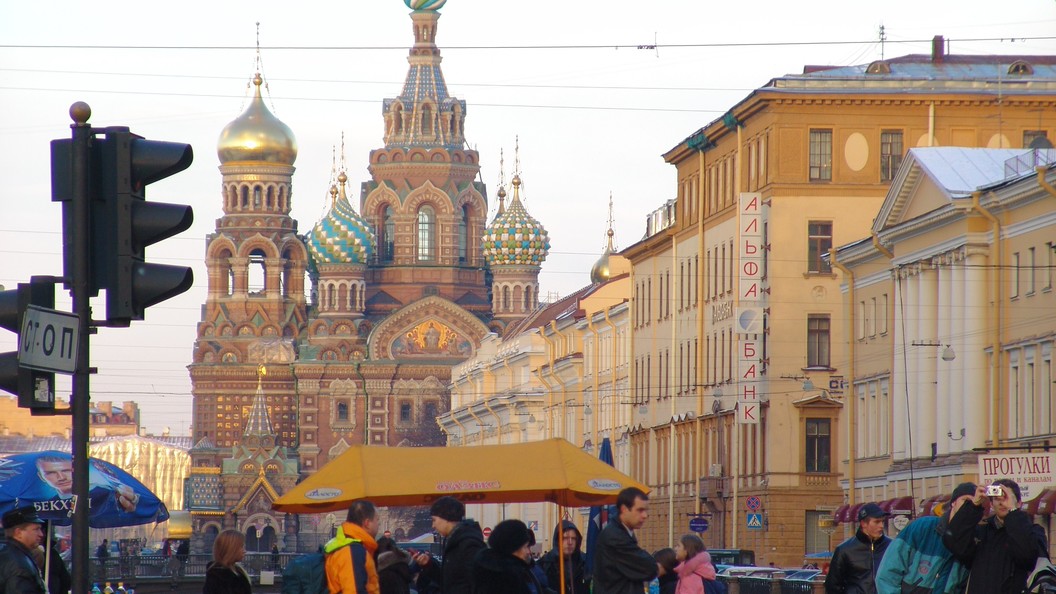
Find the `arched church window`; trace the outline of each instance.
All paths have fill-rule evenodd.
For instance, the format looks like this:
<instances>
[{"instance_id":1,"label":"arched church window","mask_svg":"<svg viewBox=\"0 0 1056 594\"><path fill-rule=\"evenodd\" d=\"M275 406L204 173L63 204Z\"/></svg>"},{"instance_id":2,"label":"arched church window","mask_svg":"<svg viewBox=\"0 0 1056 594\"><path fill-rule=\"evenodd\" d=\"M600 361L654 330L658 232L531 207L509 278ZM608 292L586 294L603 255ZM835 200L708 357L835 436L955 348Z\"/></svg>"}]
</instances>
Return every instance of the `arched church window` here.
<instances>
[{"instance_id":1,"label":"arched church window","mask_svg":"<svg viewBox=\"0 0 1056 594\"><path fill-rule=\"evenodd\" d=\"M502 292L502 311L510 311L510 286L504 286Z\"/></svg>"},{"instance_id":2,"label":"arched church window","mask_svg":"<svg viewBox=\"0 0 1056 594\"><path fill-rule=\"evenodd\" d=\"M342 402L337 404L337 421L348 421L349 417L349 412L347 403Z\"/></svg>"},{"instance_id":3,"label":"arched church window","mask_svg":"<svg viewBox=\"0 0 1056 594\"><path fill-rule=\"evenodd\" d=\"M248 273L248 292L251 294L263 295L267 288L266 283L265 253L259 248L252 251L249 256Z\"/></svg>"},{"instance_id":4,"label":"arched church window","mask_svg":"<svg viewBox=\"0 0 1056 594\"><path fill-rule=\"evenodd\" d=\"M418 216L418 261L431 261L435 259L435 227L436 217L435 212L431 206L426 205L419 208Z\"/></svg>"},{"instance_id":5,"label":"arched church window","mask_svg":"<svg viewBox=\"0 0 1056 594\"><path fill-rule=\"evenodd\" d=\"M459 262L464 264L468 259L468 237L469 215L469 208L467 204L462 207L462 216L459 222L458 232Z\"/></svg>"},{"instance_id":6,"label":"arched church window","mask_svg":"<svg viewBox=\"0 0 1056 594\"><path fill-rule=\"evenodd\" d=\"M393 133L398 135L402 133L403 123L403 112L402 107L398 102L392 106L392 125Z\"/></svg>"},{"instance_id":7,"label":"arched church window","mask_svg":"<svg viewBox=\"0 0 1056 594\"><path fill-rule=\"evenodd\" d=\"M383 262L392 262L394 258L394 242L395 230L394 213L391 206L386 206L383 212L382 237L379 243L381 246L381 258Z\"/></svg>"},{"instance_id":8,"label":"arched church window","mask_svg":"<svg viewBox=\"0 0 1056 594\"><path fill-rule=\"evenodd\" d=\"M424 105L421 110L421 132L423 136L433 135L433 130L432 111L429 105Z\"/></svg>"},{"instance_id":9,"label":"arched church window","mask_svg":"<svg viewBox=\"0 0 1056 594\"><path fill-rule=\"evenodd\" d=\"M240 188L240 209L244 209L248 207L248 189L245 185Z\"/></svg>"},{"instance_id":10,"label":"arched church window","mask_svg":"<svg viewBox=\"0 0 1056 594\"><path fill-rule=\"evenodd\" d=\"M253 208L260 208L261 204L262 195L262 191L260 186L254 186L253 191Z\"/></svg>"}]
</instances>

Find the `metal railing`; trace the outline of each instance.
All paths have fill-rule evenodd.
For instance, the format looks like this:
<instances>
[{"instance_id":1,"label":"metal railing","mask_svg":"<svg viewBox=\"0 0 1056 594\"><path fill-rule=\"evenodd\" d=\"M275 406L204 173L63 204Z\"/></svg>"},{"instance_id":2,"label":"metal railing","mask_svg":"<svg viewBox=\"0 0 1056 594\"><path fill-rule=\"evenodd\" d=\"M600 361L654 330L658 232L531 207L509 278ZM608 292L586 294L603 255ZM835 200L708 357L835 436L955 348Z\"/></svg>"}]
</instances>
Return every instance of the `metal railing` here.
<instances>
[{"instance_id":1,"label":"metal railing","mask_svg":"<svg viewBox=\"0 0 1056 594\"><path fill-rule=\"evenodd\" d=\"M212 554L188 554L183 564L173 563L170 557L159 554L142 554L140 555L112 556L105 559L91 558L90 579L102 587L105 582L115 583L121 581L129 582L146 577L172 577L173 571L177 572L177 577L201 577L205 575L207 565L212 559ZM271 553L247 553L241 564L252 577L258 577L263 570L270 570L280 575L289 560L299 554L281 553L274 557Z\"/></svg>"},{"instance_id":2,"label":"metal railing","mask_svg":"<svg viewBox=\"0 0 1056 594\"><path fill-rule=\"evenodd\" d=\"M768 577L735 576L731 577L720 577L727 585L729 594L823 594L825 590L823 581L790 580L783 577Z\"/></svg>"}]
</instances>

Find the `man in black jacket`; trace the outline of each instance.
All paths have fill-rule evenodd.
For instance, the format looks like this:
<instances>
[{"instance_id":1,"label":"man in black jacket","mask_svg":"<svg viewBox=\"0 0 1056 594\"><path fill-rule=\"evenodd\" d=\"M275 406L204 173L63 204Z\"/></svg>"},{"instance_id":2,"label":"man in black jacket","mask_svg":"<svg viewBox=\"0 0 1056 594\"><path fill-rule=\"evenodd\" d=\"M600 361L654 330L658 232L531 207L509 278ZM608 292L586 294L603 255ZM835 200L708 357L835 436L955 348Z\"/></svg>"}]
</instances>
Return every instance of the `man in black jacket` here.
<instances>
[{"instance_id":1,"label":"man in black jacket","mask_svg":"<svg viewBox=\"0 0 1056 594\"><path fill-rule=\"evenodd\" d=\"M594 573L593 580L594 594L642 594L645 582L658 576L658 564L651 554L639 547L633 531L643 526L648 516L648 496L636 487L629 487L619 492L616 503L617 515L600 531L594 553Z\"/></svg>"},{"instance_id":2,"label":"man in black jacket","mask_svg":"<svg viewBox=\"0 0 1056 594\"><path fill-rule=\"evenodd\" d=\"M38 567L31 556L30 551L40 546L43 541L43 532L40 526L44 524L32 507L24 507L7 512L2 517L2 524L8 544L0 553L0 584L4 584L4 592L18 594L47 594L46 587Z\"/></svg>"},{"instance_id":3,"label":"man in black jacket","mask_svg":"<svg viewBox=\"0 0 1056 594\"><path fill-rule=\"evenodd\" d=\"M564 519L555 529L553 543L553 548L540 559L539 565L546 577L550 588L556 592L561 592L562 559L558 555L564 555L563 572L565 585L564 594L590 594L590 576L586 574L586 559L581 549L582 535L574 523Z\"/></svg>"},{"instance_id":4,"label":"man in black jacket","mask_svg":"<svg viewBox=\"0 0 1056 594\"><path fill-rule=\"evenodd\" d=\"M1000 487L1001 494L988 497L995 514L981 525L987 497L987 487L979 484L972 501L964 504L951 518L947 529L943 536L943 543L960 561L971 568L966 594L1018 594L1025 588L1027 578L1033 569L1039 555L1048 551L1043 529L1033 523L1027 513L1019 509L1021 494L1018 484L1010 479L999 479L991 487Z\"/></svg>"},{"instance_id":5,"label":"man in black jacket","mask_svg":"<svg viewBox=\"0 0 1056 594\"><path fill-rule=\"evenodd\" d=\"M889 515L874 503L867 503L860 508L857 514L858 527L856 534L836 547L825 583L826 594L875 594L876 590L875 577L882 558L891 540L884 533L884 519Z\"/></svg>"},{"instance_id":6,"label":"man in black jacket","mask_svg":"<svg viewBox=\"0 0 1056 594\"><path fill-rule=\"evenodd\" d=\"M464 518L465 508L463 504L453 497L446 496L438 499L431 505L432 526L445 540L443 549L442 562L438 562L427 553L419 553L413 558L422 568L422 574L419 579L435 584L439 584L439 591L443 594L472 594L471 569L474 558L480 550L485 548L482 529L475 520Z\"/></svg>"}]
</instances>

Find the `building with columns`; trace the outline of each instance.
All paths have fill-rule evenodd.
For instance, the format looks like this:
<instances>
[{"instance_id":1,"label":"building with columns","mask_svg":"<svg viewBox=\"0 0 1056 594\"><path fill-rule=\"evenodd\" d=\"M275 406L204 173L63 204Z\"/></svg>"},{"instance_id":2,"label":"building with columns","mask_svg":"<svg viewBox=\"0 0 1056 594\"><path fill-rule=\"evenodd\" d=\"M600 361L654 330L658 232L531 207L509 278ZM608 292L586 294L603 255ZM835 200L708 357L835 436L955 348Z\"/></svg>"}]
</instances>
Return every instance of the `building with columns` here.
<instances>
[{"instance_id":1,"label":"building with columns","mask_svg":"<svg viewBox=\"0 0 1056 594\"><path fill-rule=\"evenodd\" d=\"M843 363L849 350L839 270L824 258L830 249L866 237L909 148L935 146L1010 148L1043 141L1056 133L1047 117L1056 102L1056 59L1050 56L973 56L949 54L941 37L936 37L931 55L909 55L848 67L809 66L801 73L777 77L671 148L663 157L675 167L674 197L649 216L645 238L622 251L632 263L632 399L648 412L630 433L632 475L653 487L651 518L639 537L646 548L666 546L687 529L690 514L710 514L710 529L701 535L709 547L754 549L759 565L800 566L804 554L828 551L851 531L850 523L834 523L832 513L863 494L843 483L841 461L862 459L855 442L847 442L850 369ZM890 510L908 511L913 505L892 495L882 502ZM879 458L904 447L889 431ZM869 424L893 431L899 421L870 417Z\"/></svg>"},{"instance_id":2,"label":"building with columns","mask_svg":"<svg viewBox=\"0 0 1056 594\"><path fill-rule=\"evenodd\" d=\"M1056 434L1056 411L1051 404L1053 385L1052 353L1056 327L1056 298L1053 294L1056 224L1056 152L1051 149L978 149L940 147L911 149L872 225L872 237L838 247L832 261L843 270L842 288L850 347L841 363L849 375L845 414L848 428L839 441L853 443L858 456L842 462L843 483L857 501L904 501L915 515L931 514L959 482L979 479L978 451L1005 449L1046 449ZM1050 530L1056 491L1023 483L1025 508ZM852 516L856 505L841 506L840 518Z\"/></svg>"},{"instance_id":3,"label":"building with columns","mask_svg":"<svg viewBox=\"0 0 1056 594\"><path fill-rule=\"evenodd\" d=\"M207 240L208 291L189 368L193 395L193 443L186 501L193 520L196 548L206 550L219 530L232 527L246 534L250 548L309 551L328 538L339 517L332 515L286 515L271 511L271 501L353 445L408 446L440 445L446 442L435 419L450 408L451 368L476 354L486 336L503 331L538 307L538 276L550 246L545 229L527 213L515 174L512 198L489 225L487 189L479 180L479 155L465 144L466 103L447 92L436 38L442 0L407 0L414 34L405 82L399 94L382 102L383 144L369 154L369 179L361 183L358 201L351 191L344 158L332 174L328 212L302 236L291 214L297 145L294 132L267 109L262 96L263 74L255 73L248 109L224 128L218 141L223 213ZM382 527L401 537L415 537L430 530L428 514L419 509L393 510L382 516Z\"/></svg>"}]
</instances>

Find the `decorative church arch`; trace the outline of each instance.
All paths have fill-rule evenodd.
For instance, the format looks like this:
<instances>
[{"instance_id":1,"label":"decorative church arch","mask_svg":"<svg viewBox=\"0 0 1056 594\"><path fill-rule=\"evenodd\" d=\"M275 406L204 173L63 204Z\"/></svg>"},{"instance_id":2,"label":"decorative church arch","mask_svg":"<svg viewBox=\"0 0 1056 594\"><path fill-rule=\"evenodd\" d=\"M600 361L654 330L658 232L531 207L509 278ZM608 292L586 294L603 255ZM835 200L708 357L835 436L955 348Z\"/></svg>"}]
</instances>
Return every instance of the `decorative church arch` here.
<instances>
[{"instance_id":1,"label":"decorative church arch","mask_svg":"<svg viewBox=\"0 0 1056 594\"><path fill-rule=\"evenodd\" d=\"M237 251L240 258L248 258L255 250L261 250L267 258L276 258L280 255L278 249L271 240L258 233L244 240Z\"/></svg>"},{"instance_id":2,"label":"decorative church arch","mask_svg":"<svg viewBox=\"0 0 1056 594\"><path fill-rule=\"evenodd\" d=\"M470 185L467 189L460 193L455 203L456 210L468 204L472 210L473 216L478 217L483 213L487 212L486 202L481 194L474 188Z\"/></svg>"},{"instance_id":3,"label":"decorative church arch","mask_svg":"<svg viewBox=\"0 0 1056 594\"><path fill-rule=\"evenodd\" d=\"M406 212L418 212L420 206L427 204L432 206L437 210L438 214L449 215L453 213L453 202L446 192L435 186L428 180L420 186L409 193L404 203L404 208Z\"/></svg>"},{"instance_id":4,"label":"decorative church arch","mask_svg":"<svg viewBox=\"0 0 1056 594\"><path fill-rule=\"evenodd\" d=\"M433 295L416 301L396 311L374 328L368 338L369 350L378 359L411 358L467 358L472 356L489 329L476 317L449 300Z\"/></svg>"},{"instance_id":5,"label":"decorative church arch","mask_svg":"<svg viewBox=\"0 0 1056 594\"><path fill-rule=\"evenodd\" d=\"M387 186L382 184L369 193L363 204L363 215L368 218L383 211L385 206L392 206L393 210L398 212L402 209L401 202L398 195ZM378 220L372 220L371 223L377 231L378 225Z\"/></svg>"}]
</instances>

